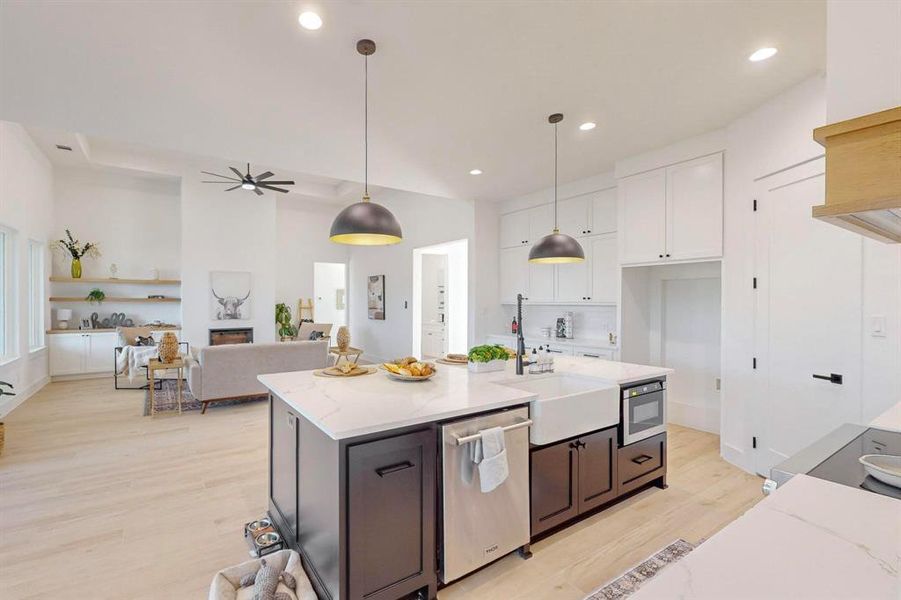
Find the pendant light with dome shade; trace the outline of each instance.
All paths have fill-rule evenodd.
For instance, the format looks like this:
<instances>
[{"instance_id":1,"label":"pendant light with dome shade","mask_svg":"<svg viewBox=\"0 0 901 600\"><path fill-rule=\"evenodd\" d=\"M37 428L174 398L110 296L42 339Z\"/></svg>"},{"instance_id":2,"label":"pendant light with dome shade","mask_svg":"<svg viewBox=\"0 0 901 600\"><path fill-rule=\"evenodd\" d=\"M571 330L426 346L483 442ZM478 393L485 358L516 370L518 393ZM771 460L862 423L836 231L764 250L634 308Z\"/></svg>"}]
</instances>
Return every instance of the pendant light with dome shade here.
<instances>
[{"instance_id":1,"label":"pendant light with dome shade","mask_svg":"<svg viewBox=\"0 0 901 600\"><path fill-rule=\"evenodd\" d=\"M552 233L543 237L539 242L532 247L529 253L529 262L543 264L560 264L581 262L585 260L583 249L577 240L570 236L559 232L557 221L557 160L558 156L557 147L557 125L563 120L563 116L560 112L548 116L548 120L554 127L554 228Z\"/></svg>"},{"instance_id":2,"label":"pendant light with dome shade","mask_svg":"<svg viewBox=\"0 0 901 600\"><path fill-rule=\"evenodd\" d=\"M362 39L357 42L357 51L364 56L364 193L361 201L344 208L335 218L331 226L330 240L340 244L371 246L396 244L402 241L402 233L400 225L392 213L382 205L371 202L368 192L368 57L376 51L376 45L372 40Z\"/></svg>"}]
</instances>

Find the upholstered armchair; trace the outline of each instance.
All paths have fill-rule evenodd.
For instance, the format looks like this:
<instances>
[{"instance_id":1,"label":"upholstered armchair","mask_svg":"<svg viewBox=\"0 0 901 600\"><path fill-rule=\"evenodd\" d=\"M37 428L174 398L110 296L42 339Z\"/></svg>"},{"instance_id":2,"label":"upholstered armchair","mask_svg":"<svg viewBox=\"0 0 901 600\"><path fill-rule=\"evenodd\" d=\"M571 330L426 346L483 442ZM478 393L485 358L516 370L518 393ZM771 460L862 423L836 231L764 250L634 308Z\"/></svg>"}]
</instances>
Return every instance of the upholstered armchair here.
<instances>
[{"instance_id":1,"label":"upholstered armchair","mask_svg":"<svg viewBox=\"0 0 901 600\"><path fill-rule=\"evenodd\" d=\"M146 389L149 385L149 374L146 369L148 361L157 356L156 345L160 340L154 339L154 346L138 346L139 338L149 338L155 331L150 327L117 327L118 343L114 350L114 389L135 389L133 388L119 388L119 379L120 375L127 375L131 381L135 375L134 371L143 368L145 383L140 389ZM182 353L187 356L190 352L190 346L188 342L180 341L179 345L183 348ZM159 378L161 387L161 379L177 376L176 372L166 372Z\"/></svg>"}]
</instances>

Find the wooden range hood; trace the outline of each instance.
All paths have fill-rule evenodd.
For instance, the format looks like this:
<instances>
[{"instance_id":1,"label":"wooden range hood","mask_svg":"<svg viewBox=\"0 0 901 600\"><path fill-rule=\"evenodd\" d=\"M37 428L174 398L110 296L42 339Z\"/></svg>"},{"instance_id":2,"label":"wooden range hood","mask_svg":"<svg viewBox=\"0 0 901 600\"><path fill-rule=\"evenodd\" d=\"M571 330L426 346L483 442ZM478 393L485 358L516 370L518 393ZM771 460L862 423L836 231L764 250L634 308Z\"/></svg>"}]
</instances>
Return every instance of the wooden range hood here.
<instances>
[{"instance_id":1,"label":"wooden range hood","mask_svg":"<svg viewBox=\"0 0 901 600\"><path fill-rule=\"evenodd\" d=\"M812 208L813 217L887 243L901 243L901 106L814 129L813 138L825 147L826 175L826 204Z\"/></svg>"}]
</instances>

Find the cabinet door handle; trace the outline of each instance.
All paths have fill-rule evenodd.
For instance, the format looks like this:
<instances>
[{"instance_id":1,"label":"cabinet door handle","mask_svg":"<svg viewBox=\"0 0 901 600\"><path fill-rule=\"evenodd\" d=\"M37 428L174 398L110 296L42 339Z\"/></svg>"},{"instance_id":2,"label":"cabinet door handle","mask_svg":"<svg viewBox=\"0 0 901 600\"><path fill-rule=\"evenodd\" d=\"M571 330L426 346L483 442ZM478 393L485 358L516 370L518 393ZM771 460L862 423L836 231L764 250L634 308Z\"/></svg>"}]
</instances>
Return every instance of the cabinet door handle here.
<instances>
[{"instance_id":1,"label":"cabinet door handle","mask_svg":"<svg viewBox=\"0 0 901 600\"><path fill-rule=\"evenodd\" d=\"M672 256L668 253L664 256L668 257Z\"/></svg>"},{"instance_id":2,"label":"cabinet door handle","mask_svg":"<svg viewBox=\"0 0 901 600\"><path fill-rule=\"evenodd\" d=\"M394 473L408 469L414 467L413 463L409 461L403 461L403 462L394 464L379 468L375 469L375 471L379 477L383 477L386 475Z\"/></svg>"},{"instance_id":3,"label":"cabinet door handle","mask_svg":"<svg viewBox=\"0 0 901 600\"><path fill-rule=\"evenodd\" d=\"M658 256L659 258L663 258L663 254L659 254Z\"/></svg>"},{"instance_id":4,"label":"cabinet door handle","mask_svg":"<svg viewBox=\"0 0 901 600\"><path fill-rule=\"evenodd\" d=\"M843 375L834 373L828 375L812 374L813 378L825 380L831 383L839 385L843 385Z\"/></svg>"},{"instance_id":5,"label":"cabinet door handle","mask_svg":"<svg viewBox=\"0 0 901 600\"><path fill-rule=\"evenodd\" d=\"M646 455L645 456L644 454L639 456L632 459L632 463L633 462L640 465L647 461L652 459L652 456Z\"/></svg>"},{"instance_id":6,"label":"cabinet door handle","mask_svg":"<svg viewBox=\"0 0 901 600\"><path fill-rule=\"evenodd\" d=\"M295 417L293 414L289 413L287 415L287 423L289 428L294 429Z\"/></svg>"},{"instance_id":7,"label":"cabinet door handle","mask_svg":"<svg viewBox=\"0 0 901 600\"><path fill-rule=\"evenodd\" d=\"M587 357L595 358L599 358L601 357L597 354L586 353L582 353L582 356Z\"/></svg>"}]
</instances>

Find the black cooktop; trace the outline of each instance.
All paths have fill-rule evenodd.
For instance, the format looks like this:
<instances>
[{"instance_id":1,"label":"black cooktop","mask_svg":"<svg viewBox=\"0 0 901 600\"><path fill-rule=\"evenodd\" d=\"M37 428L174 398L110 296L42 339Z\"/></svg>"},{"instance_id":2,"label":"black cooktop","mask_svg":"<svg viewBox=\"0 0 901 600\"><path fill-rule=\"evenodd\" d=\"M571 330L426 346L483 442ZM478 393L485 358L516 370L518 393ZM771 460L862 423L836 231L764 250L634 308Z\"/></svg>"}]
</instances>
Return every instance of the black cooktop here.
<instances>
[{"instance_id":1,"label":"black cooktop","mask_svg":"<svg viewBox=\"0 0 901 600\"><path fill-rule=\"evenodd\" d=\"M901 455L901 433L869 428L810 471L808 475L845 485L860 488L875 493L895 498L901 499L901 489L885 484L866 474L863 466L859 463L858 458L866 454L878 454Z\"/></svg>"}]
</instances>

